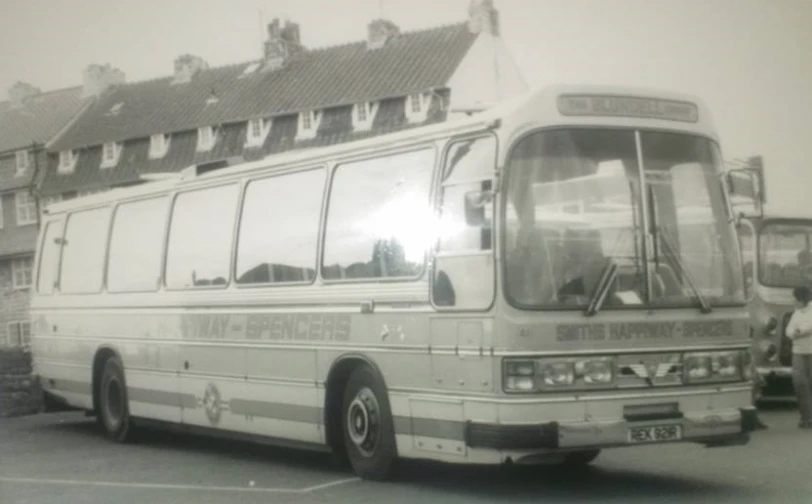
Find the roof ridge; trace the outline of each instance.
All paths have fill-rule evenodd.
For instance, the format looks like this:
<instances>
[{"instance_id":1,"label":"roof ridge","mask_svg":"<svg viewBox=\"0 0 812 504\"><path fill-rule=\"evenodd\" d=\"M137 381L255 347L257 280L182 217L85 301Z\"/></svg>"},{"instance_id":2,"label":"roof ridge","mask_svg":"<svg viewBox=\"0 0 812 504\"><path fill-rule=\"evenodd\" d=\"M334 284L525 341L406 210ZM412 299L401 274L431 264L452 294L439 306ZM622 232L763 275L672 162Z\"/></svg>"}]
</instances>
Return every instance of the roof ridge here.
<instances>
[{"instance_id":1,"label":"roof ridge","mask_svg":"<svg viewBox=\"0 0 812 504\"><path fill-rule=\"evenodd\" d=\"M60 88L46 91L42 91L34 95L30 96L30 98L46 97L50 95L61 93L65 93L71 91L78 91L83 87L80 85L74 85L76 86L64 87ZM4 100L0 100L0 106L10 104L11 100L6 99Z\"/></svg>"}]
</instances>

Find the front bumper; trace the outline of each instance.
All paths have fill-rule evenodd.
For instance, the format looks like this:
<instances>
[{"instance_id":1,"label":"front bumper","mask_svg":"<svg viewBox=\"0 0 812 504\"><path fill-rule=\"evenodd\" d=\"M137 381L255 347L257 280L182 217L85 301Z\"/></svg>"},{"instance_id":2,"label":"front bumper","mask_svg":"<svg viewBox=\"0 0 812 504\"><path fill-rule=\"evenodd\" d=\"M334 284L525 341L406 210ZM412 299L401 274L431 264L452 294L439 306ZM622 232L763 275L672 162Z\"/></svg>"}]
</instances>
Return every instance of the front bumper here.
<instances>
[{"instance_id":1,"label":"front bumper","mask_svg":"<svg viewBox=\"0 0 812 504\"><path fill-rule=\"evenodd\" d=\"M595 422L530 424L512 425L468 422L465 431L465 442L468 447L510 451L521 450L605 448L635 445L628 441L629 428L668 425L681 425L682 437L675 441L664 441L658 443L685 442L699 443L709 447L742 445L749 442L749 433L756 429L758 422L756 408L743 408L737 410L686 415L678 415L668 418Z\"/></svg>"}]
</instances>

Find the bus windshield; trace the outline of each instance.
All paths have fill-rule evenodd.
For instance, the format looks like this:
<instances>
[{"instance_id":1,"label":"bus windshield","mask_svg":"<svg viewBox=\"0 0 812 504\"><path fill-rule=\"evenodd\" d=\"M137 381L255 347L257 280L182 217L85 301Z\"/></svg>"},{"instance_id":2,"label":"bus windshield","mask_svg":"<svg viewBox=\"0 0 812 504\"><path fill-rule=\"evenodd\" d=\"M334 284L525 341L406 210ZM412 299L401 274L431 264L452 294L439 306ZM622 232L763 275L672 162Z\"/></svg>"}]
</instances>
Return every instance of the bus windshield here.
<instances>
[{"instance_id":1,"label":"bus windshield","mask_svg":"<svg viewBox=\"0 0 812 504\"><path fill-rule=\"evenodd\" d=\"M810 250L812 243L812 222L807 223L769 223L762 228L759 238L759 260L760 284L770 287L779 287L788 288L812 282L812 254Z\"/></svg>"},{"instance_id":2,"label":"bus windshield","mask_svg":"<svg viewBox=\"0 0 812 504\"><path fill-rule=\"evenodd\" d=\"M519 141L508 160L505 211L506 295L511 302L522 308L586 307L609 270L613 271L603 307L655 305L660 306L694 306L702 300L710 304L744 303L744 292L736 234L729 217L720 180L721 158L715 143L698 136L658 132L641 132L639 138L634 130L582 129L536 131ZM649 252L650 268L646 267L644 247L646 233L651 235L653 246ZM643 167L638 166L638 150L642 157Z\"/></svg>"}]
</instances>

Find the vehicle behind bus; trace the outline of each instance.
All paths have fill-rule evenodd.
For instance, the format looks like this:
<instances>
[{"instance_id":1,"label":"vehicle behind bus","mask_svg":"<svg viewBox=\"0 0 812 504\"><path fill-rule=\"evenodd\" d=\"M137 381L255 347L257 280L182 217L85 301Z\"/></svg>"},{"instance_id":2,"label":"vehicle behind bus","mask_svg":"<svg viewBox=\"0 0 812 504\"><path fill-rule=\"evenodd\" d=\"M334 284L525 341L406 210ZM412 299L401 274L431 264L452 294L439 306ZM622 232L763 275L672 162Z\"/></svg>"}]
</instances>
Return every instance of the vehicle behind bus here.
<instances>
[{"instance_id":1,"label":"vehicle behind bus","mask_svg":"<svg viewBox=\"0 0 812 504\"><path fill-rule=\"evenodd\" d=\"M792 341L786 337L784 329L794 308L795 303L792 293L793 287L812 284L812 218L782 214L773 212L763 215L742 218L738 227L743 257L745 277L748 286L749 306L751 321L753 362L760 379L754 390L754 401L794 398L792 379Z\"/></svg>"},{"instance_id":2,"label":"vehicle behind bus","mask_svg":"<svg viewBox=\"0 0 812 504\"><path fill-rule=\"evenodd\" d=\"M219 435L241 436L330 450L345 459L360 477L386 478L397 458L418 458L460 463L590 463L603 448L687 441L711 447L745 444L754 425L747 311L740 252L718 141L706 108L695 98L643 90L565 85L536 91L468 118L321 149L284 154L202 173L194 167L173 178L54 205L45 213L36 260L36 290L32 303L34 365L48 396L94 413L109 438L124 442L141 423L156 422Z\"/></svg>"}]
</instances>

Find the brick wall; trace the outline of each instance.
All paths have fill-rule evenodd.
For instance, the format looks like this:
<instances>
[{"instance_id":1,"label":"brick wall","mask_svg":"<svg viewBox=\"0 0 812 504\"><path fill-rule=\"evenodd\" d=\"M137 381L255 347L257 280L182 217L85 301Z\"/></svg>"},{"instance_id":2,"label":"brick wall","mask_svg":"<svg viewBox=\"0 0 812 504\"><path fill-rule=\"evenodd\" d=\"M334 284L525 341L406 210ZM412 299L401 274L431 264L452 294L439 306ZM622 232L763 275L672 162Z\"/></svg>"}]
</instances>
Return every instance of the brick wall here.
<instances>
[{"instance_id":1,"label":"brick wall","mask_svg":"<svg viewBox=\"0 0 812 504\"><path fill-rule=\"evenodd\" d=\"M28 310L30 302L31 289L14 289L12 275L12 261L8 258L0 258L0 348L5 347L8 343L9 339L8 328L9 323L15 321L28 321Z\"/></svg>"},{"instance_id":2,"label":"brick wall","mask_svg":"<svg viewBox=\"0 0 812 504\"><path fill-rule=\"evenodd\" d=\"M42 403L42 394L38 383L32 378L31 355L29 351L21 349L0 349L0 418L26 415L40 412Z\"/></svg>"}]
</instances>

